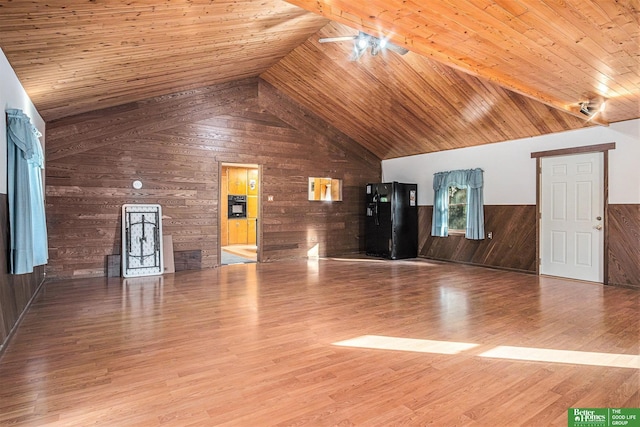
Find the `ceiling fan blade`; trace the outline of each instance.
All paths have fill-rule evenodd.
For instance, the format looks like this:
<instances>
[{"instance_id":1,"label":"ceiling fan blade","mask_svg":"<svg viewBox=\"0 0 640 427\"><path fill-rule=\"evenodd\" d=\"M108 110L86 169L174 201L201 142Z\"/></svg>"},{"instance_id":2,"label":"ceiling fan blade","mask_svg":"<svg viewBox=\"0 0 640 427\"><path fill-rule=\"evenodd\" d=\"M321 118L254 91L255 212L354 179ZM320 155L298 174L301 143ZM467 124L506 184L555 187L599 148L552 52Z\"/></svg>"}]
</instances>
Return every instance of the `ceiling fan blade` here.
<instances>
[{"instance_id":1,"label":"ceiling fan blade","mask_svg":"<svg viewBox=\"0 0 640 427\"><path fill-rule=\"evenodd\" d=\"M365 53L367 48L365 47L360 47L359 48L357 44L354 44L354 46L352 50L352 52L349 58L350 61L358 61L361 56Z\"/></svg>"},{"instance_id":2,"label":"ceiling fan blade","mask_svg":"<svg viewBox=\"0 0 640 427\"><path fill-rule=\"evenodd\" d=\"M385 48L390 50L401 55L404 55L409 52L408 50L402 47L395 45L391 43L387 43L385 47Z\"/></svg>"},{"instance_id":3,"label":"ceiling fan blade","mask_svg":"<svg viewBox=\"0 0 640 427\"><path fill-rule=\"evenodd\" d=\"M350 41L354 40L358 36L340 36L342 37L338 37L320 38L318 41L321 43L333 42Z\"/></svg>"}]
</instances>

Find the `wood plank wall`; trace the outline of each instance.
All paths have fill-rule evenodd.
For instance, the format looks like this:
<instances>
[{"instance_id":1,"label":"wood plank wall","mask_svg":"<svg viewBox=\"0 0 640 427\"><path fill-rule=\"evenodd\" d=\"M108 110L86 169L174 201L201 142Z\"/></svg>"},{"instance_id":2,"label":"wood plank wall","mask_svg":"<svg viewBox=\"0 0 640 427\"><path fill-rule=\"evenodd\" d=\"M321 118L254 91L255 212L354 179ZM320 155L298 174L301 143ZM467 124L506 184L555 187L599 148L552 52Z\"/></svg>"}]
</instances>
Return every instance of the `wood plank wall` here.
<instances>
[{"instance_id":1,"label":"wood plank wall","mask_svg":"<svg viewBox=\"0 0 640 427\"><path fill-rule=\"evenodd\" d=\"M366 182L381 179L381 160L269 86L261 83L259 104L259 79L247 79L154 98L121 106L62 119L47 124L46 185L50 256L47 274L53 278L105 276L107 255L120 253L120 210L123 203L160 203L163 207L163 232L172 236L175 251L202 250L202 268L216 267L218 256L218 166L220 162L262 164L262 227L259 233L263 261L304 257L312 246L319 243L321 256L357 252L362 248L363 188ZM340 203L307 202L307 176L329 176L344 179L345 201ZM138 178L144 183L142 189L134 190L131 183Z\"/></svg>"},{"instance_id":2,"label":"wood plank wall","mask_svg":"<svg viewBox=\"0 0 640 427\"><path fill-rule=\"evenodd\" d=\"M614 284L635 287L640 289L640 204L609 204L608 209L608 228L607 226L609 248L607 256L608 262L608 274L609 284Z\"/></svg>"},{"instance_id":3,"label":"wood plank wall","mask_svg":"<svg viewBox=\"0 0 640 427\"><path fill-rule=\"evenodd\" d=\"M44 280L44 267L40 266L36 267L33 273L20 275L10 275L8 267L9 241L8 200L6 194L0 194L0 240L2 244L0 247L0 354L2 353L13 329L33 297Z\"/></svg>"},{"instance_id":4,"label":"wood plank wall","mask_svg":"<svg viewBox=\"0 0 640 427\"><path fill-rule=\"evenodd\" d=\"M429 258L530 272L536 272L536 207L532 205L485 205L485 232L493 232L493 239L487 239L479 241L468 240L462 235L455 235L445 238L431 237L431 223L433 212L433 206L420 206L418 211L419 217L419 256Z\"/></svg>"},{"instance_id":5,"label":"wood plank wall","mask_svg":"<svg viewBox=\"0 0 640 427\"><path fill-rule=\"evenodd\" d=\"M303 130L300 138L307 148L301 171L295 165L279 167L275 170L268 164L262 174L281 175L277 179L276 193L265 183L263 190L263 203L267 194L280 193L287 199L294 198L285 202L293 212L297 210L304 214L304 218L289 217L290 224L283 223L278 212L271 209L262 209L263 221L270 225L263 239L265 247L274 259L291 257L288 234L292 228L306 236L306 244L292 253L305 257L309 249L319 243L319 255L348 253L357 247L356 252L364 252L365 186L367 182L378 182L381 178L381 162L378 157L291 99L264 80L260 80L260 105L297 129ZM343 202L308 201L306 195L302 201L297 193L304 187L308 192L308 179L311 175L343 179ZM288 185L294 185L295 193L288 191Z\"/></svg>"},{"instance_id":6,"label":"wood plank wall","mask_svg":"<svg viewBox=\"0 0 640 427\"><path fill-rule=\"evenodd\" d=\"M486 205L485 210L485 230L493 232L493 239L480 241L467 240L462 236L451 236L447 238L430 237L433 206L419 206L419 256L427 258L436 259L530 272L536 273L536 207L532 205ZM607 254L608 270L608 284L640 288L640 205L635 204L617 205L609 205L607 234L610 247Z\"/></svg>"}]
</instances>

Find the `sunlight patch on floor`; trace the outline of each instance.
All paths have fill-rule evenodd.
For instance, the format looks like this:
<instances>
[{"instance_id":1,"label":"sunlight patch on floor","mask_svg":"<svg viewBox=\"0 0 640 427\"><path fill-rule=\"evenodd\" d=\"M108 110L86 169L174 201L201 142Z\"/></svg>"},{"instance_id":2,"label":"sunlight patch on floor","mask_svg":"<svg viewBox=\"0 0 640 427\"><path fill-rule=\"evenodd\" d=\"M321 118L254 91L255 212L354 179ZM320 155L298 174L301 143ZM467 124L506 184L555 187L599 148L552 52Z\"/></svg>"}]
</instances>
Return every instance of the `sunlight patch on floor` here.
<instances>
[{"instance_id":1,"label":"sunlight patch on floor","mask_svg":"<svg viewBox=\"0 0 640 427\"><path fill-rule=\"evenodd\" d=\"M429 353L448 354L456 354L468 350L477 346L477 344L419 339L393 337L373 335L366 335L347 340L333 343L338 346L353 347L376 349L404 351Z\"/></svg>"},{"instance_id":2,"label":"sunlight patch on floor","mask_svg":"<svg viewBox=\"0 0 640 427\"><path fill-rule=\"evenodd\" d=\"M583 365L606 366L623 368L640 369L640 356L636 355L626 354L607 353L549 349L525 347L499 346L478 355L481 357L543 362Z\"/></svg>"},{"instance_id":3,"label":"sunlight patch on floor","mask_svg":"<svg viewBox=\"0 0 640 427\"><path fill-rule=\"evenodd\" d=\"M566 364L600 366L635 369L640 369L640 355L578 351L570 350L560 350L529 347L498 346L477 355L479 357L504 359L535 362L560 363ZM395 337L374 335L364 335L359 337L333 343L333 345L345 347L428 353L448 354L454 355L477 347L481 344Z\"/></svg>"}]
</instances>

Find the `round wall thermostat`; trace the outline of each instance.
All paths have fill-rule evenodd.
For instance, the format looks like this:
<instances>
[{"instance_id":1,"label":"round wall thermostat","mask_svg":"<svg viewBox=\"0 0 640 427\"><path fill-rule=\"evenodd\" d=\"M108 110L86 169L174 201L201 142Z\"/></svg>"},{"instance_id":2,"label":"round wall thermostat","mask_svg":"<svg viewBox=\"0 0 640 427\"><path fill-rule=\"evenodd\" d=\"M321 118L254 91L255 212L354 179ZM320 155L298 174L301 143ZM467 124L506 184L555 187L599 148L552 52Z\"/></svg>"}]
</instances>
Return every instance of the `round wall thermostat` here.
<instances>
[{"instance_id":1,"label":"round wall thermostat","mask_svg":"<svg viewBox=\"0 0 640 427\"><path fill-rule=\"evenodd\" d=\"M139 180L135 180L132 185L134 189L141 189L142 187L142 182Z\"/></svg>"}]
</instances>

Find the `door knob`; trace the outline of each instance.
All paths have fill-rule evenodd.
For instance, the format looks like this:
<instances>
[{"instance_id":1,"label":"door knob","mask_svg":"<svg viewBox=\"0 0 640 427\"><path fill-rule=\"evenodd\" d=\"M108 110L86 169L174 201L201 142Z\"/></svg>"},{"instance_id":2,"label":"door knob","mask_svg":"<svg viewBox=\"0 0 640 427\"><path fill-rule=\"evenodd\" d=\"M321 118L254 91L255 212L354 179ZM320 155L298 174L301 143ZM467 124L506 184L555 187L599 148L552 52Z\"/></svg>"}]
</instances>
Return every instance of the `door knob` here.
<instances>
[{"instance_id":1,"label":"door knob","mask_svg":"<svg viewBox=\"0 0 640 427\"><path fill-rule=\"evenodd\" d=\"M602 229L602 225L598 224L599 225L595 225L594 227L596 230L600 230Z\"/></svg>"}]
</instances>

